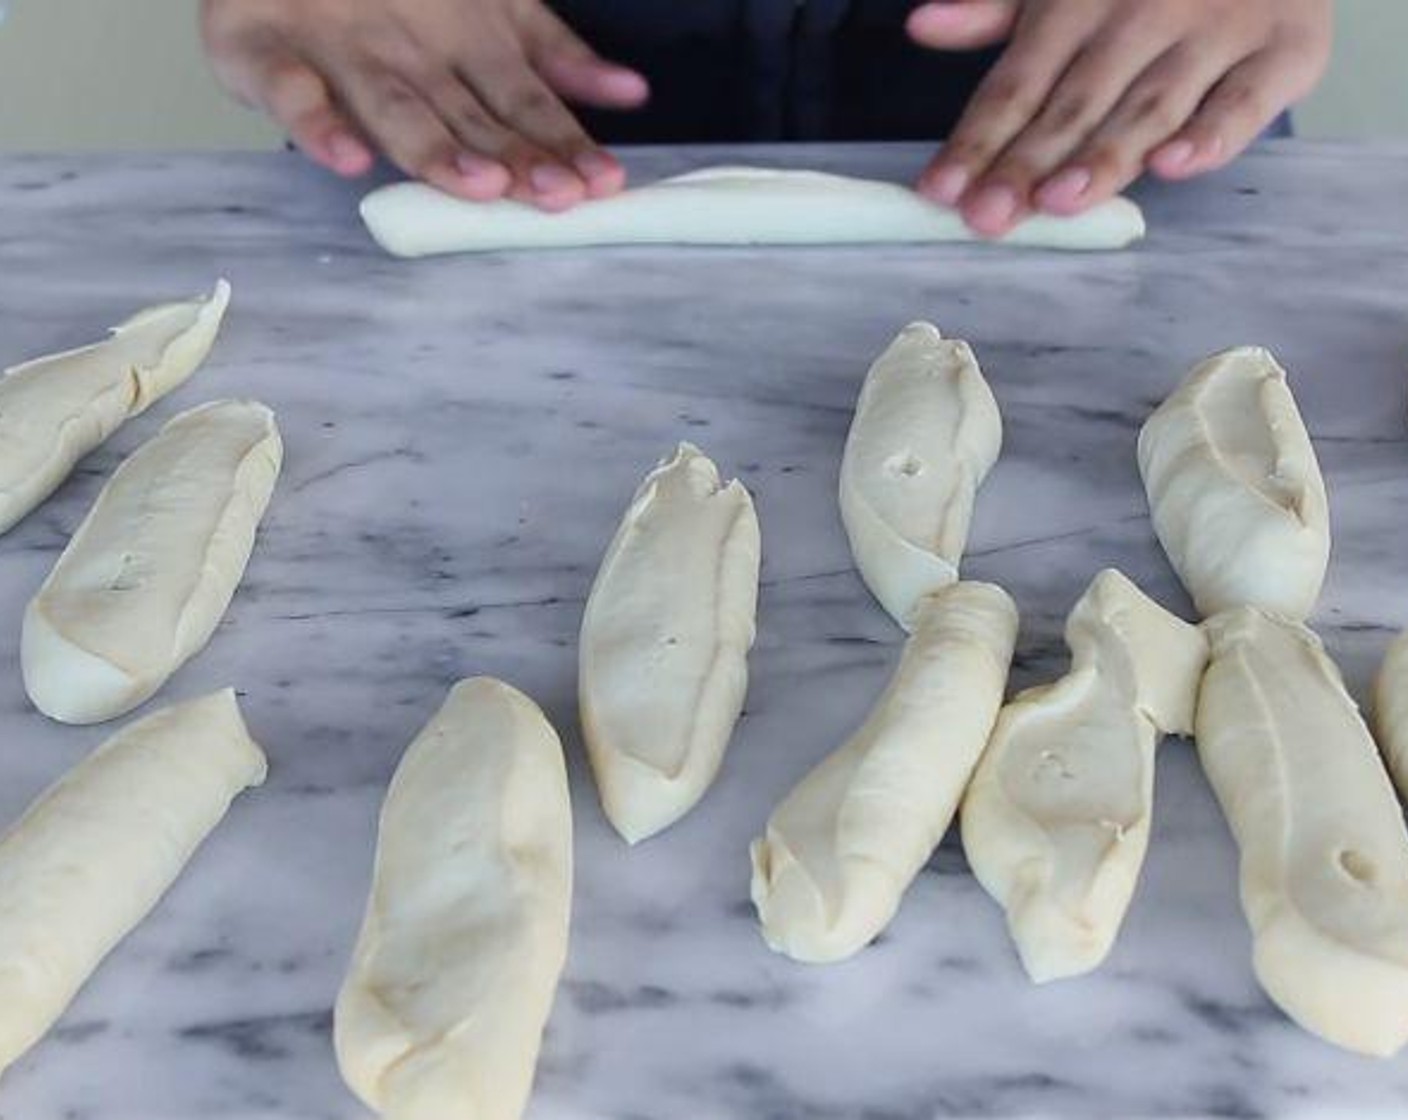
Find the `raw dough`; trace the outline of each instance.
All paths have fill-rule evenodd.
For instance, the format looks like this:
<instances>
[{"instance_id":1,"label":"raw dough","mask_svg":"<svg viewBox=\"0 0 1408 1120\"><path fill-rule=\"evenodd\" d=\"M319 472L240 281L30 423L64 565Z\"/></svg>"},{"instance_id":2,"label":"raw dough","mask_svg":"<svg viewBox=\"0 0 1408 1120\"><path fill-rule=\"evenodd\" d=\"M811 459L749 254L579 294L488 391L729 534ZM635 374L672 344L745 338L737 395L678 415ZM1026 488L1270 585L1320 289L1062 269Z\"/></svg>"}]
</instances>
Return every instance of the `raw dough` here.
<instances>
[{"instance_id":1,"label":"raw dough","mask_svg":"<svg viewBox=\"0 0 1408 1120\"><path fill-rule=\"evenodd\" d=\"M746 657L754 639L760 556L760 529L749 493L737 479L723 486L716 466L694 446L685 443L645 478L608 549L587 602L581 630L579 689L584 736L606 815L625 840L633 844L673 824L697 802L716 775L743 704L748 676Z\"/></svg>"},{"instance_id":2,"label":"raw dough","mask_svg":"<svg viewBox=\"0 0 1408 1120\"><path fill-rule=\"evenodd\" d=\"M8 529L42 501L67 477L79 459L105 441L120 425L184 382L205 358L212 345L230 297L229 283L220 279L209 297L146 308L113 330L105 342L37 359L8 370L0 384L0 533Z\"/></svg>"},{"instance_id":3,"label":"raw dough","mask_svg":"<svg viewBox=\"0 0 1408 1120\"><path fill-rule=\"evenodd\" d=\"M1314 450L1281 367L1267 350L1248 347L1222 352L1199 365L1143 426L1139 441L1139 463L1148 494L1154 527L1172 563L1204 617L1241 605L1259 606L1295 619L1304 619L1313 608L1325 576L1330 549L1327 497Z\"/></svg>"},{"instance_id":4,"label":"raw dough","mask_svg":"<svg viewBox=\"0 0 1408 1120\"><path fill-rule=\"evenodd\" d=\"M962 838L969 861L982 886L1007 910L1009 927L1027 972L1038 983L1094 970L1108 954L1133 894L1147 847L1151 819L1155 747L1161 733L1190 733L1199 682L1208 654L1201 631L1164 610L1116 570L1101 571L1069 616L1065 634L1073 658L1069 673L1053 684L1026 690L1004 708L962 805Z\"/></svg>"},{"instance_id":5,"label":"raw dough","mask_svg":"<svg viewBox=\"0 0 1408 1120\"><path fill-rule=\"evenodd\" d=\"M1391 645L1377 678L1375 688L1375 719L1379 745L1391 776L1401 796L1408 800L1408 633L1404 633Z\"/></svg>"},{"instance_id":6,"label":"raw dough","mask_svg":"<svg viewBox=\"0 0 1408 1120\"><path fill-rule=\"evenodd\" d=\"M906 629L914 606L922 597L957 580L977 488L998 458L1003 434L998 406L967 343L943 339L936 327L919 321L904 328L870 368L860 393L842 460L839 495L842 517L860 574L885 609Z\"/></svg>"},{"instance_id":7,"label":"raw dough","mask_svg":"<svg viewBox=\"0 0 1408 1120\"><path fill-rule=\"evenodd\" d=\"M913 631L890 684L858 732L805 777L773 812L764 837L752 843L752 895L769 946L798 960L821 963L849 957L870 942L891 920L905 891L945 834L1000 709L1017 629L1017 611L1007 593L988 583L957 583L920 602Z\"/></svg>"},{"instance_id":8,"label":"raw dough","mask_svg":"<svg viewBox=\"0 0 1408 1120\"><path fill-rule=\"evenodd\" d=\"M24 683L35 706L52 718L70 723L92 723L121 715L153 695L176 669L207 643L239 583L280 468L282 448L272 412L257 402L224 401L204 405L178 415L118 468L25 613L21 649Z\"/></svg>"},{"instance_id":9,"label":"raw dough","mask_svg":"<svg viewBox=\"0 0 1408 1120\"><path fill-rule=\"evenodd\" d=\"M566 954L572 879L572 826L566 771L558 737L534 702L497 679L462 680L407 750L393 778L381 811L373 880L366 914L335 1010L334 1037L339 1066L348 1084L371 1109L396 1120L511 1120L520 1116L529 1098L540 1044Z\"/></svg>"},{"instance_id":10,"label":"raw dough","mask_svg":"<svg viewBox=\"0 0 1408 1120\"><path fill-rule=\"evenodd\" d=\"M45 792L0 840L0 1071L7 1067L45 1034L108 952L155 906L202 840L222 818L233 798L243 789L261 784L267 771L264 755L246 731L232 690L228 689L156 712L122 729Z\"/></svg>"},{"instance_id":11,"label":"raw dough","mask_svg":"<svg viewBox=\"0 0 1408 1120\"><path fill-rule=\"evenodd\" d=\"M1271 998L1302 1026L1341 1046L1373 1055L1390 1056L1408 1041L1408 836L1400 808L1365 724L1317 637L1305 627L1244 607L1206 622L1213 655L1198 705L1196 735L1201 761L1240 848L1241 900L1252 931L1256 975Z\"/></svg>"},{"instance_id":12,"label":"raw dough","mask_svg":"<svg viewBox=\"0 0 1408 1120\"><path fill-rule=\"evenodd\" d=\"M435 253L629 244L776 245L960 242L977 240L955 212L926 201L907 186L802 170L720 167L679 175L553 215L516 201L466 202L419 183L399 183L372 191L361 202L361 214L371 234L384 249L398 256L420 256ZM1145 228L1140 208L1125 198L1115 198L1075 218L1031 217L1005 238L1003 243L1072 250L1117 249L1143 237Z\"/></svg>"}]
</instances>

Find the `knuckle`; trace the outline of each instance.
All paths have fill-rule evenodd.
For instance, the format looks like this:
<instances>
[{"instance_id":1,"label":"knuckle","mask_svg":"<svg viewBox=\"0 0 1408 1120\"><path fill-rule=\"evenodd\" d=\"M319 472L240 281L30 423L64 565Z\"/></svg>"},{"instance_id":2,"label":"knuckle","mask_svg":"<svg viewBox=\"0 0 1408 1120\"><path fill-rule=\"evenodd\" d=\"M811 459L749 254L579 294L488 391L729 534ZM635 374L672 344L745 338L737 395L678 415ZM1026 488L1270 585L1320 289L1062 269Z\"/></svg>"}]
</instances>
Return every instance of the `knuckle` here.
<instances>
[{"instance_id":1,"label":"knuckle","mask_svg":"<svg viewBox=\"0 0 1408 1120\"><path fill-rule=\"evenodd\" d=\"M1093 115L1093 101L1088 91L1081 89L1060 92L1053 97L1044 115L1043 128L1049 132L1066 134L1077 130L1088 123Z\"/></svg>"},{"instance_id":2,"label":"knuckle","mask_svg":"<svg viewBox=\"0 0 1408 1120\"><path fill-rule=\"evenodd\" d=\"M535 85L523 85L515 88L508 93L505 103L506 115L514 119L536 119L552 115L556 102L546 89Z\"/></svg>"},{"instance_id":3,"label":"knuckle","mask_svg":"<svg viewBox=\"0 0 1408 1120\"><path fill-rule=\"evenodd\" d=\"M1128 111L1128 122L1141 131L1170 133L1182 122L1183 116L1170 91L1163 89L1151 89L1135 93Z\"/></svg>"}]
</instances>

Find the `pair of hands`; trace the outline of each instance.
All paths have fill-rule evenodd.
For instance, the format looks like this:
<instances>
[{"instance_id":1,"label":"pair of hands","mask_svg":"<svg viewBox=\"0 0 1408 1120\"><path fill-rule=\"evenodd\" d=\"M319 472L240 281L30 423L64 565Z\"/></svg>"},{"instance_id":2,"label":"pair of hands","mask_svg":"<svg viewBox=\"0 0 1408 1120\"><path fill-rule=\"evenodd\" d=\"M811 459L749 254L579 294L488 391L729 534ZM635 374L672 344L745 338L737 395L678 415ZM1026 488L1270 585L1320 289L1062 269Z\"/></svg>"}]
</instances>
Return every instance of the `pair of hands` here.
<instances>
[{"instance_id":1,"label":"pair of hands","mask_svg":"<svg viewBox=\"0 0 1408 1120\"><path fill-rule=\"evenodd\" d=\"M1219 168L1246 147L1276 115L1315 86L1327 62L1331 35L1331 0L930 0L911 11L906 30L918 45L937 50L967 50L1007 43L950 138L919 179L919 192L959 211L976 232L999 237L1033 210L1075 215L1121 190L1145 170L1177 180ZM356 176L370 169L377 148L406 173L459 197L479 201L508 196L554 211L620 191L626 179L622 166L581 128L566 103L629 111L650 96L644 76L600 57L539 0L203 0L203 33L218 76L236 96L271 113L308 157L342 175Z\"/></svg>"}]
</instances>

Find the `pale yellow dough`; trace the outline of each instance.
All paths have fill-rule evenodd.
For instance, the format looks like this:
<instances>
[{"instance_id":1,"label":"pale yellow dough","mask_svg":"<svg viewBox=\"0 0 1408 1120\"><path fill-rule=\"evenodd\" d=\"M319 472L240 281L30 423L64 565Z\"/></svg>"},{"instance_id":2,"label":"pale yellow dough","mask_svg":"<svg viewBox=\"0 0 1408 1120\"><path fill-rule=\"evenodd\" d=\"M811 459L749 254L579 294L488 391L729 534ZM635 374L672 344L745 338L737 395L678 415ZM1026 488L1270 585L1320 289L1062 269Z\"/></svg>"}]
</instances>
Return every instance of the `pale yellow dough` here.
<instances>
[{"instance_id":1,"label":"pale yellow dough","mask_svg":"<svg viewBox=\"0 0 1408 1120\"><path fill-rule=\"evenodd\" d=\"M752 895L768 945L802 962L836 961L858 952L888 925L902 897L947 830L1001 705L1017 627L1017 611L1009 596L996 586L980 583L956 583L919 602L913 629L891 682L858 732L810 772L773 811L763 837L752 844Z\"/></svg>"},{"instance_id":2,"label":"pale yellow dough","mask_svg":"<svg viewBox=\"0 0 1408 1120\"><path fill-rule=\"evenodd\" d=\"M1320 641L1308 628L1249 607L1216 616L1205 623L1213 653L1198 705L1196 735L1200 759L1240 848L1240 897L1252 932L1255 973L1270 997L1303 1027L1341 1046L1372 1055L1393 1055L1408 1042L1408 834L1401 809L1366 726Z\"/></svg>"},{"instance_id":3,"label":"pale yellow dough","mask_svg":"<svg viewBox=\"0 0 1408 1120\"><path fill-rule=\"evenodd\" d=\"M1379 747L1401 797L1408 799L1408 632L1399 636L1389 649L1375 683L1374 714Z\"/></svg>"},{"instance_id":4,"label":"pale yellow dough","mask_svg":"<svg viewBox=\"0 0 1408 1120\"><path fill-rule=\"evenodd\" d=\"M0 839L0 1071L46 1034L105 956L153 908L239 792L264 781L266 758L245 729L233 691L228 689L154 713L123 728L47 790Z\"/></svg>"},{"instance_id":5,"label":"pale yellow dough","mask_svg":"<svg viewBox=\"0 0 1408 1120\"><path fill-rule=\"evenodd\" d=\"M1155 748L1161 733L1187 734L1192 728L1195 700L1208 652L1200 630L1165 611L1116 570L1100 572L1068 618L1065 635L1073 655L1070 671L1056 683L1027 690L1005 706L962 804L962 837L969 862L982 885L1007 910L1008 924L1028 974L1037 983L1073 976L1095 969L1107 956L1129 905L1147 848L1151 821Z\"/></svg>"},{"instance_id":6,"label":"pale yellow dough","mask_svg":"<svg viewBox=\"0 0 1408 1120\"><path fill-rule=\"evenodd\" d=\"M606 553L588 599L581 627L579 689L583 732L605 813L618 832L632 844L670 826L693 807L716 776L740 712L748 685L747 654L754 640L760 557L760 530L750 495L737 479L724 485L714 464L695 447L684 444L645 478Z\"/></svg>"},{"instance_id":7,"label":"pale yellow dough","mask_svg":"<svg viewBox=\"0 0 1408 1120\"><path fill-rule=\"evenodd\" d=\"M42 501L68 476L79 459L104 442L120 425L184 382L205 358L214 341L231 295L228 283L220 279L211 296L146 308L112 330L110 339L83 348L43 357L8 370L0 381L0 533L8 529Z\"/></svg>"},{"instance_id":8,"label":"pale yellow dough","mask_svg":"<svg viewBox=\"0 0 1408 1120\"><path fill-rule=\"evenodd\" d=\"M478 677L457 683L441 708L406 751L382 805L371 892L360 934L334 1012L334 1039L339 1066L348 1084L370 1108L391 1120L517 1120L528 1102L542 1036L566 956L572 880L572 825L565 764L557 735L533 701L501 681Z\"/></svg>"},{"instance_id":9,"label":"pale yellow dough","mask_svg":"<svg viewBox=\"0 0 1408 1120\"><path fill-rule=\"evenodd\" d=\"M272 411L255 402L226 401L203 405L177 416L119 467L25 612L20 659L26 688L36 706L52 718L70 723L91 723L119 716L152 696L178 667L206 644L234 595L252 549L257 525L269 501L281 465L282 447Z\"/></svg>"}]
</instances>

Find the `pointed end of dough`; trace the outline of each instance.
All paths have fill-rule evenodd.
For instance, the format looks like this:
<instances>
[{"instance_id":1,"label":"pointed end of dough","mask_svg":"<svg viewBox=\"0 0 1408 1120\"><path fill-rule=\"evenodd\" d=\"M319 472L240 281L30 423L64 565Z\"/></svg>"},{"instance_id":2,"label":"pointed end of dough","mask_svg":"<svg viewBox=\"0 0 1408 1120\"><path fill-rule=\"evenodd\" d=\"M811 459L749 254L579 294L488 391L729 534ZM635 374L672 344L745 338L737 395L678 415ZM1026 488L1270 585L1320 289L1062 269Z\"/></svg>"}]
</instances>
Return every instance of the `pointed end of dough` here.
<instances>
[{"instance_id":1,"label":"pointed end of dough","mask_svg":"<svg viewBox=\"0 0 1408 1120\"><path fill-rule=\"evenodd\" d=\"M21 666L24 685L31 700L39 710L51 719L68 724L91 724L114 718L132 710L150 696L154 690L119 667L68 639L47 613L42 591L25 612L21 638Z\"/></svg>"},{"instance_id":2,"label":"pointed end of dough","mask_svg":"<svg viewBox=\"0 0 1408 1120\"><path fill-rule=\"evenodd\" d=\"M752 869L750 895L758 917L761 935L771 950L802 963L827 963L845 959L861 949L869 938L863 938L857 943L835 927L820 888L780 837L769 827L765 837L754 840L750 846Z\"/></svg>"}]
</instances>

